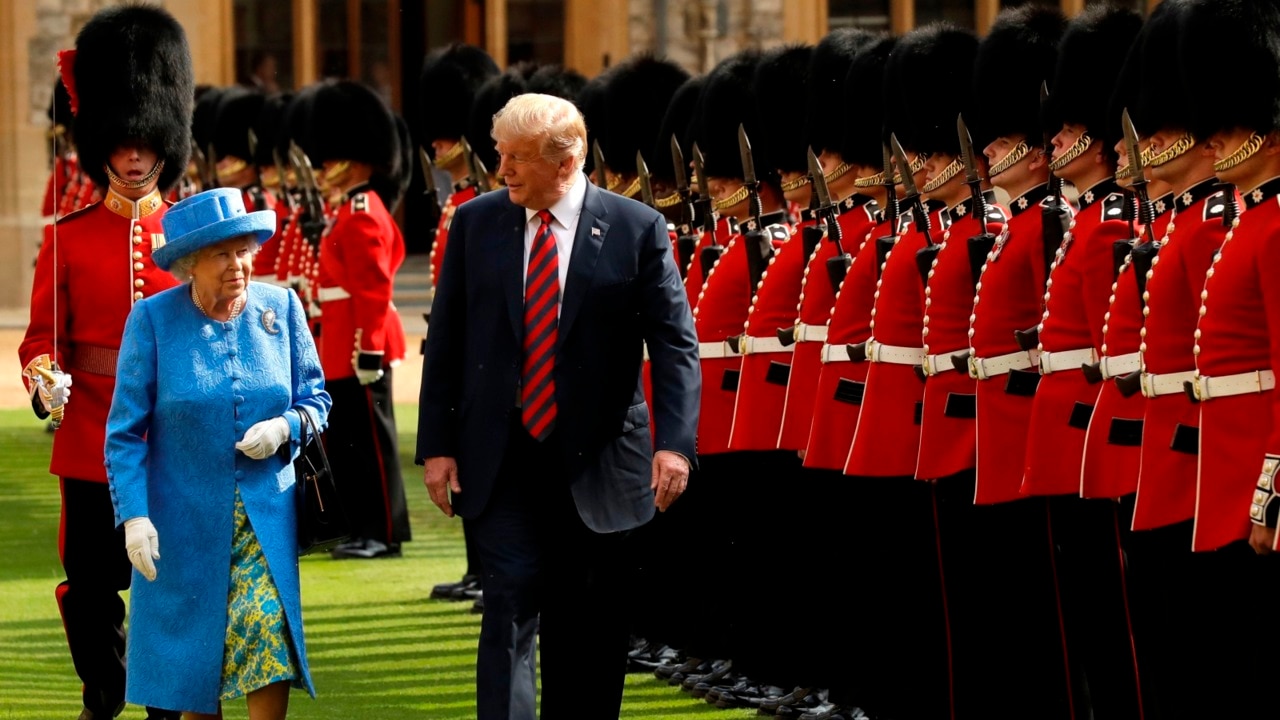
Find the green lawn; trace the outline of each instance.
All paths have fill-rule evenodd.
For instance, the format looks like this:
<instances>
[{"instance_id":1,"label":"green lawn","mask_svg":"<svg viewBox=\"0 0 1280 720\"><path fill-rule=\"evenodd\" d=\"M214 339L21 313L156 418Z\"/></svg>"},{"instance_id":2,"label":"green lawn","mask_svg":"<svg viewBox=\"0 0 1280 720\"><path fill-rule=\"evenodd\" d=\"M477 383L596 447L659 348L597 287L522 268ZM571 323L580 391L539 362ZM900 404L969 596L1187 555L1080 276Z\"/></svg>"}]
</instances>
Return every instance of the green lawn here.
<instances>
[{"instance_id":1,"label":"green lawn","mask_svg":"<svg viewBox=\"0 0 1280 720\"><path fill-rule=\"evenodd\" d=\"M415 538L404 548L404 558L369 562L306 557L301 565L305 621L318 697L315 701L294 692L291 718L396 720L402 718L462 719L474 717L474 656L480 618L469 613L469 604L427 600L432 584L457 579L465 566L460 524L444 517L431 505L411 459L417 408L397 407L403 463ZM79 683L70 661L52 591L62 577L57 555L58 485L47 472L50 436L27 410L0 411L0 497L4 508L0 530L0 720L72 720L79 711ZM622 717L657 720L709 713L728 720L752 716L751 712L718 710L646 675L628 675ZM227 704L226 718L246 718L243 700ZM144 716L140 708L131 707L120 717L138 720Z\"/></svg>"}]
</instances>

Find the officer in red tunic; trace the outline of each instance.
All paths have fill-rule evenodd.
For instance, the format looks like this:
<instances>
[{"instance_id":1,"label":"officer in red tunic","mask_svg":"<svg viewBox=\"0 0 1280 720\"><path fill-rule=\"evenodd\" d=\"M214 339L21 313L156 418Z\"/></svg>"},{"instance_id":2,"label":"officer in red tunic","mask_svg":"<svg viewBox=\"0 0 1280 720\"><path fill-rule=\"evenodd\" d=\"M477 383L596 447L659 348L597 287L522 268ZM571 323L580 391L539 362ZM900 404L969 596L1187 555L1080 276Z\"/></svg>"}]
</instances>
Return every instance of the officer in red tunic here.
<instances>
[{"instance_id":1,"label":"officer in red tunic","mask_svg":"<svg viewBox=\"0 0 1280 720\"><path fill-rule=\"evenodd\" d=\"M73 661L83 686L83 720L112 718L123 710L125 684L124 603L118 594L128 588L131 574L122 531L114 526L112 504L103 463L104 430L115 382L117 356L125 321L135 301L177 285L177 280L154 265L150 253L164 243L160 221L167 206L161 197L184 173L190 149L189 127L194 85L189 49L182 27L165 11L144 5L104 9L87 23L76 38L76 51L62 54L61 70L76 112L77 143L83 171L106 193L104 199L47 227L32 287L30 323L18 353L36 414L61 424L55 435L50 471L59 477L63 496L58 552L68 579L58 585L56 595ZM177 717L176 713L148 710L148 717ZM67 396L74 376L75 404Z\"/></svg>"},{"instance_id":2,"label":"officer in red tunic","mask_svg":"<svg viewBox=\"0 0 1280 720\"><path fill-rule=\"evenodd\" d=\"M1084 438L1100 388L1087 380L1081 367L1098 361L1114 269L1114 244L1132 237L1124 211L1127 200L1114 181L1115 159L1112 148L1118 138L1119 124L1108 112L1114 77L1142 23L1135 13L1106 6L1092 6L1070 22L1061 43L1046 116L1057 129L1050 168L1079 189L1079 209L1051 265L1041 323L1037 326L1039 345L1031 345L1028 332L1021 339L1039 350L1040 379L1032 409L1022 490L1025 494L1066 496L1051 499L1052 528L1063 597L1064 624L1072 670L1086 685L1096 715L1135 718L1140 705L1121 551L1118 506L1113 500L1083 500L1078 497Z\"/></svg>"},{"instance_id":3,"label":"officer in red tunic","mask_svg":"<svg viewBox=\"0 0 1280 720\"><path fill-rule=\"evenodd\" d=\"M1040 88L1052 74L1065 19L1058 10L1028 5L1001 12L981 45L975 65L972 127L991 140L982 151L990 165L989 180L1010 196L1010 218L992 244L971 247L970 263L979 263L969 330L969 355L963 371L976 381L976 479L966 558L978 584L970 587L972 605L952 611L966 621L979 619L990 628L985 671L1007 683L1003 692L994 692L987 710L997 716L1074 717L1061 628L1046 500L1020 495L1028 419L1038 379L1032 354L1018 347L1014 333L1035 325L1040 319L1046 272L1045 245L1056 247L1056 237L1046 241L1042 210L1053 210L1040 115ZM1001 88L1000 102L986 102L993 88Z\"/></svg>"},{"instance_id":4,"label":"officer in red tunic","mask_svg":"<svg viewBox=\"0 0 1280 720\"><path fill-rule=\"evenodd\" d=\"M1192 349L1197 373L1190 386L1200 410L1199 467L1192 541L1212 589L1194 616L1218 635L1220 653L1197 662L1198 681L1214 689L1221 717L1260 717L1274 713L1274 698L1258 690L1256 661L1261 629L1253 613L1240 611L1278 595L1280 576L1276 555L1250 556L1246 541L1259 553L1270 553L1274 543L1275 479L1280 460L1274 382L1280 326L1280 299L1270 278L1280 258L1275 239L1280 220L1280 155L1276 150L1280 125L1280 80L1273 71L1280 59L1280 10L1274 2L1194 2L1182 24L1180 69L1190 88L1201 89L1217 75L1214 68L1230 70L1242 90L1225 97L1226 102L1192 106L1192 134L1214 150L1216 177L1237 187L1245 209L1233 222L1206 273Z\"/></svg>"},{"instance_id":5,"label":"officer in red tunic","mask_svg":"<svg viewBox=\"0 0 1280 720\"><path fill-rule=\"evenodd\" d=\"M349 506L355 539L332 550L337 558L371 558L400 555L400 544L411 536L398 455L392 395L392 368L404 358L405 342L400 318L391 300L395 274L404 260L404 242L389 210L399 200L404 162L397 123L383 101L367 87L348 80L323 84L315 93L313 114L325 122L313 128L311 155L314 164L321 168L326 186L343 192L332 225L323 237L319 260L319 294L323 324L319 339L320 358L334 405L325 439L335 474Z\"/></svg>"},{"instance_id":6,"label":"officer in red tunic","mask_svg":"<svg viewBox=\"0 0 1280 720\"><path fill-rule=\"evenodd\" d=\"M452 182L452 191L444 205L430 250L431 286L442 264L449 226L456 208L476 195L477 191L461 141L466 133L468 120L476 91L488 79L499 74L498 66L483 49L462 43L455 43L432 51L426 57L418 80L422 107L419 134L429 148L436 166L448 172Z\"/></svg>"}]
</instances>

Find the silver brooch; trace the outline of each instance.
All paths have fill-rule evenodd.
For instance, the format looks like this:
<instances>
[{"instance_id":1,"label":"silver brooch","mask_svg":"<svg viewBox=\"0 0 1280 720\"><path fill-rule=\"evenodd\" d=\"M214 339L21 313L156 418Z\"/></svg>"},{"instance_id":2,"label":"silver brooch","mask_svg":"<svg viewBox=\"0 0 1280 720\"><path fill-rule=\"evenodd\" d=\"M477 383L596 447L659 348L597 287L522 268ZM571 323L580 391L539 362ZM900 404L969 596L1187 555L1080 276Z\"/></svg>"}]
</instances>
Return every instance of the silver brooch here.
<instances>
[{"instance_id":1,"label":"silver brooch","mask_svg":"<svg viewBox=\"0 0 1280 720\"><path fill-rule=\"evenodd\" d=\"M280 330L276 324L276 312L272 309L266 308L261 317L261 323L268 334L275 335L279 334Z\"/></svg>"}]
</instances>

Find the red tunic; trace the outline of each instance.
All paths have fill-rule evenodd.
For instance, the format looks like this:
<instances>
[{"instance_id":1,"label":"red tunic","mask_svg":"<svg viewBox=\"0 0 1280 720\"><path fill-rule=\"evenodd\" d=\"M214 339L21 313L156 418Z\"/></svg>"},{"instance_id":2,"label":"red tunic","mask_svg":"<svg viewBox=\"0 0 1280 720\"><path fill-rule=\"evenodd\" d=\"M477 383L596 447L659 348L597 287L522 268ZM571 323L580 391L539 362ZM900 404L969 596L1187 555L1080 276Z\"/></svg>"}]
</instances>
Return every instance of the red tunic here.
<instances>
[{"instance_id":1,"label":"red tunic","mask_svg":"<svg viewBox=\"0 0 1280 720\"><path fill-rule=\"evenodd\" d=\"M697 308L706 281L702 269L701 257L704 249L712 245L712 235L704 231L700 233L698 240L685 277L684 283L691 310ZM714 236L716 245L725 246L738 231L737 223L731 218L724 217L717 220Z\"/></svg>"},{"instance_id":2,"label":"red tunic","mask_svg":"<svg viewBox=\"0 0 1280 720\"><path fill-rule=\"evenodd\" d=\"M915 473L920 437L920 406L925 385L917 377L917 365L872 362L868 370L858 423L844 470L845 474L861 476L911 476ZM916 253L927 245L925 236L914 229L899 238L893 249L887 255L875 293L871 328L873 340L884 345L921 349L924 309L924 283L917 266ZM943 232L941 206L935 204L927 210L934 240L940 240Z\"/></svg>"},{"instance_id":3,"label":"red tunic","mask_svg":"<svg viewBox=\"0 0 1280 720\"><path fill-rule=\"evenodd\" d=\"M785 346L778 339L777 329L793 326L807 259L802 238L804 228L813 226L815 220L807 219L794 232L782 225L771 227L774 252L756 288L743 330L746 339L738 350L746 350L741 359L739 385L735 403L729 445L731 451L763 451L776 449L791 368L793 345Z\"/></svg>"},{"instance_id":4,"label":"red tunic","mask_svg":"<svg viewBox=\"0 0 1280 720\"><path fill-rule=\"evenodd\" d=\"M323 327L319 340L319 353L326 380L354 377L352 352L382 355L384 367L405 357L404 331L392 300L394 277L404 258L404 243L399 229L377 194L356 189L341 205L331 227L324 237L319 258L319 281Z\"/></svg>"},{"instance_id":5,"label":"red tunic","mask_svg":"<svg viewBox=\"0 0 1280 720\"><path fill-rule=\"evenodd\" d=\"M940 250L929 273L924 310L922 341L926 355L935 355L936 372L928 376L925 383L921 416L920 444L915 474L918 479L934 479L946 477L975 467L976 380L955 370L948 355L966 350L969 345L968 335L974 303L975 288L969 256L968 239L981 233L981 218L977 217L972 197L945 211L944 230L939 240ZM994 194L988 193L987 200L987 231L996 236L1002 232L1007 216L1005 211L994 204Z\"/></svg>"},{"instance_id":6,"label":"red tunic","mask_svg":"<svg viewBox=\"0 0 1280 720\"><path fill-rule=\"evenodd\" d=\"M1223 221L1227 198L1212 178L1192 187L1177 200L1174 217L1153 264L1147 286L1148 296L1143 358L1144 372L1162 376L1195 371L1194 332L1199 319L1200 294L1204 287L1204 276L1227 231ZM1140 466L1133 522L1133 530L1153 529L1181 522L1194 517L1197 461L1196 454L1200 409L1183 391L1146 398Z\"/></svg>"},{"instance_id":7,"label":"red tunic","mask_svg":"<svg viewBox=\"0 0 1280 720\"><path fill-rule=\"evenodd\" d=\"M1013 200L1010 205L1011 214L1003 235L989 254L975 292L970 339L972 358L988 359L1022 352L1013 333L1034 327L1041 320L1045 275L1042 204L1048 196L1048 184L1037 187ZM976 392L976 505L1009 502L1021 498L1027 433L1038 372L1032 365L1026 369L991 375L977 381Z\"/></svg>"},{"instance_id":8,"label":"red tunic","mask_svg":"<svg viewBox=\"0 0 1280 720\"><path fill-rule=\"evenodd\" d=\"M451 193L442 209L441 215L429 254L430 286L434 288L436 279L439 275L442 265L449 232L453 216L458 206L477 196L478 190L474 184L467 184Z\"/></svg>"},{"instance_id":9,"label":"red tunic","mask_svg":"<svg viewBox=\"0 0 1280 720\"><path fill-rule=\"evenodd\" d=\"M1103 327L1114 276L1114 242L1130 237L1129 224L1122 219L1126 198L1113 181L1107 180L1080 194L1080 205L1047 282L1046 305L1039 331L1041 353L1093 351L1094 359L1101 348ZM1079 367L1064 367L1041 378L1032 407L1022 492L1031 495L1079 493L1085 433L1100 386L1089 384ZM1042 354L1042 368L1046 361Z\"/></svg>"},{"instance_id":10,"label":"red tunic","mask_svg":"<svg viewBox=\"0 0 1280 720\"><path fill-rule=\"evenodd\" d=\"M104 450L106 421L115 385L115 365L126 320L134 302L179 284L171 274L156 267L151 257L154 243L163 243L161 219L167 207L158 191L135 203L109 192L105 200L60 220L53 226L47 226L37 261L32 288L30 322L18 353L23 368L41 355L48 355L73 377L74 387L61 426L54 435L50 472L55 475L105 483Z\"/></svg>"},{"instance_id":11,"label":"red tunic","mask_svg":"<svg viewBox=\"0 0 1280 720\"><path fill-rule=\"evenodd\" d=\"M811 428L814 424L814 407L822 366L822 351L836 294L827 271L827 261L836 255L836 244L828 239L819 244L806 266L797 310L798 316L790 379L786 391L782 426L778 441L779 449L798 451L806 449ZM842 235L841 246L847 252L856 253L867 233L875 224L874 214L878 206L867 196L855 195L842 202L837 220ZM829 469L841 469L851 436L852 426L839 463Z\"/></svg>"},{"instance_id":12,"label":"red tunic","mask_svg":"<svg viewBox=\"0 0 1280 720\"><path fill-rule=\"evenodd\" d=\"M281 246L281 231L284 221L283 208L273 195L260 186L255 185L243 189L243 198L246 211L251 212L266 210L277 212L276 236L259 250L254 259L253 279L277 285L276 268Z\"/></svg>"},{"instance_id":13,"label":"red tunic","mask_svg":"<svg viewBox=\"0 0 1280 720\"><path fill-rule=\"evenodd\" d=\"M860 237L845 234L844 245L855 257L836 294L827 327L827 339L822 351L825 355L819 373L804 461L804 467L837 470L844 469L857 425L869 363L850 361L846 349L847 344L863 343L870 337L871 313L873 308L880 264L877 253L877 239L893 235L895 243L906 231L906 223L900 223L898 232L882 217Z\"/></svg>"},{"instance_id":14,"label":"red tunic","mask_svg":"<svg viewBox=\"0 0 1280 720\"><path fill-rule=\"evenodd\" d=\"M1272 276L1280 263L1280 246L1275 237L1280 228L1280 179L1274 179L1241 196L1246 208L1234 229L1226 234L1221 250L1205 277L1196 361L1198 374L1209 379L1280 368L1280 290ZM1280 455L1280 424L1273 421L1280 407L1275 390L1202 400L1201 405L1198 484L1193 543L1194 550L1212 550L1250 536L1249 504L1266 455Z\"/></svg>"}]
</instances>

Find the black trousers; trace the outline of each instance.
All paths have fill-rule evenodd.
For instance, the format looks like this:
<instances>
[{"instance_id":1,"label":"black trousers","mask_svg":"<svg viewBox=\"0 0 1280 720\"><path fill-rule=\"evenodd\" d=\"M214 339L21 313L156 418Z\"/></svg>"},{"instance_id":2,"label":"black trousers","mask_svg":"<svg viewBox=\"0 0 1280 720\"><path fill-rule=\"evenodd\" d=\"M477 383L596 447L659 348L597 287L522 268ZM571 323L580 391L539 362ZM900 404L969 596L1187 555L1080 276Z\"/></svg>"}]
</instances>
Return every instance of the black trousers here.
<instances>
[{"instance_id":1,"label":"black trousers","mask_svg":"<svg viewBox=\"0 0 1280 720\"><path fill-rule=\"evenodd\" d=\"M119 594L130 587L132 568L125 549L124 532L115 526L113 506L108 484L70 478L61 478L62 503L59 542L59 554L67 579L58 585L55 592L74 667L83 685L82 694L84 707L99 717L110 718L125 698L125 605ZM147 708L147 718L178 718L178 713Z\"/></svg>"},{"instance_id":2,"label":"black trousers","mask_svg":"<svg viewBox=\"0 0 1280 720\"><path fill-rule=\"evenodd\" d=\"M411 534L404 485L399 463L396 426L392 398L392 368L384 368L385 375L373 384L361 385L355 377L326 381L326 389L333 399L324 441L338 490L346 503L355 536L392 544L411 540Z\"/></svg>"},{"instance_id":3,"label":"black trousers","mask_svg":"<svg viewBox=\"0 0 1280 720\"><path fill-rule=\"evenodd\" d=\"M488 505L472 524L482 569L485 603L477 660L478 720L531 720L539 716L536 706L537 675L534 657L541 652L541 718L617 718L620 711L628 643L625 607L621 591L626 574L629 533L597 534L582 523L562 468L556 433L540 444L523 430L515 413L504 460Z\"/></svg>"},{"instance_id":4,"label":"black trousers","mask_svg":"<svg viewBox=\"0 0 1280 720\"><path fill-rule=\"evenodd\" d=\"M692 471L687 490L676 504L682 506L675 532L686 548L672 560L674 581L682 589L679 614L669 618L668 631L688 655L705 659L723 659L729 657L732 644L732 619L738 602L737 589L728 576L735 550L735 503L741 502L742 492L741 479L747 468L742 453L698 455L698 467Z\"/></svg>"},{"instance_id":5,"label":"black trousers","mask_svg":"<svg viewBox=\"0 0 1280 720\"><path fill-rule=\"evenodd\" d=\"M1076 708L1079 717L1087 717L1090 709L1094 720L1134 720L1141 717L1137 661L1134 650L1128 580L1121 542L1129 523L1128 517L1121 519L1120 503L1109 499L1084 499L1074 496L1056 496L1049 499L1052 534L1056 548L1070 669L1077 692Z\"/></svg>"},{"instance_id":6,"label":"black trousers","mask_svg":"<svg viewBox=\"0 0 1280 720\"><path fill-rule=\"evenodd\" d=\"M993 505L974 505L975 474L970 471L938 480L940 540L952 641L957 720L1070 720L1073 716L1072 684L1068 675L1054 553L1049 530L1048 504L1044 498L1030 498Z\"/></svg>"}]
</instances>

